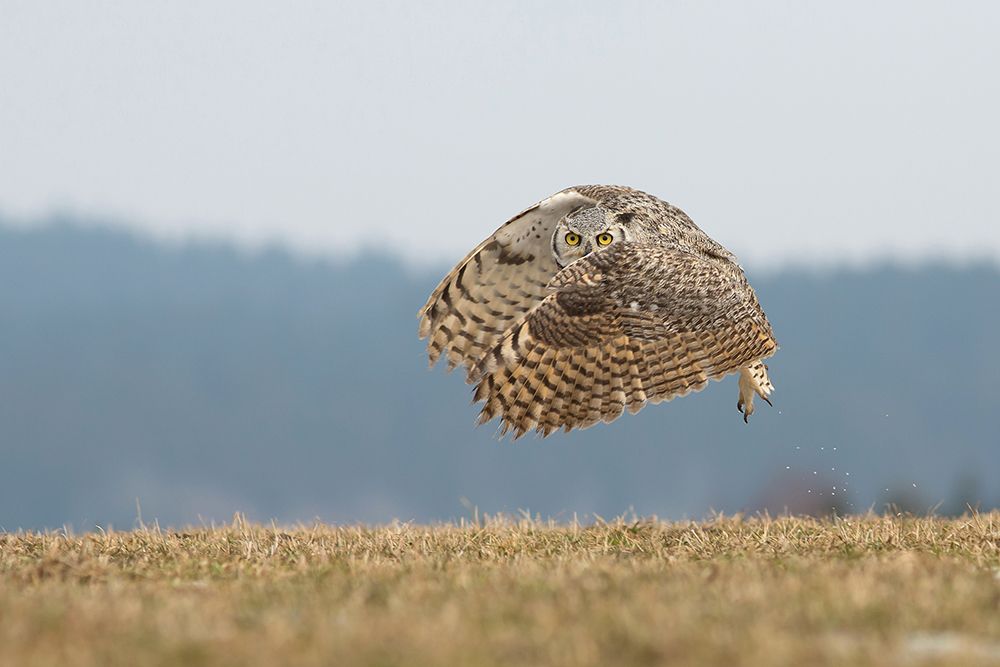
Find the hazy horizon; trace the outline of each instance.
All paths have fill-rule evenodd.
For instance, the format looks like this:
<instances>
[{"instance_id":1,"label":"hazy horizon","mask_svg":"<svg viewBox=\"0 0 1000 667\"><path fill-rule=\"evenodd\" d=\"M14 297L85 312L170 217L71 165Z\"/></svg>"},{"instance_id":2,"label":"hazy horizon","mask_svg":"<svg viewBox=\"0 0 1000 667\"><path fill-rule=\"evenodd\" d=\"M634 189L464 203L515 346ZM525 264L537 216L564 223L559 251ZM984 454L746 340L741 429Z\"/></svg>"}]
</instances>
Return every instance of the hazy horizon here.
<instances>
[{"instance_id":1,"label":"hazy horizon","mask_svg":"<svg viewBox=\"0 0 1000 667\"><path fill-rule=\"evenodd\" d=\"M853 262L877 258L1000 258L1000 227L995 210L1000 107L1000 5L989 3L890 2L709 4L701 3L393 3L133 3L116 0L90 5L59 1L5 4L0 11L0 213L28 221L59 211L117 221L164 238L211 237L253 245L276 242L309 254L349 254L362 247L386 249L423 264L453 261L514 213L560 189L580 183L620 183L644 189L679 206L750 266Z\"/></svg>"},{"instance_id":2,"label":"hazy horizon","mask_svg":"<svg viewBox=\"0 0 1000 667\"><path fill-rule=\"evenodd\" d=\"M105 216L66 209L54 209L42 215L29 217L13 217L0 208L0 231L30 232L58 228L124 235L139 243L148 243L166 250L178 250L186 248L212 248L229 249L249 259L277 252L301 263L329 262L335 264L350 263L371 255L397 261L409 269L422 272L446 271L463 257L464 253L447 256L415 256L398 247L375 243L363 243L351 248L337 250L321 247L302 247L284 238L242 239L224 233L198 232L181 235L166 234L128 218ZM884 267L913 268L942 266L955 268L1000 267L1000 257L985 252L960 254L929 251L918 255L887 252L865 256L838 255L818 257L801 254L768 260L738 257L742 266L753 273L768 275L801 271L826 274L844 271L866 271Z\"/></svg>"}]
</instances>

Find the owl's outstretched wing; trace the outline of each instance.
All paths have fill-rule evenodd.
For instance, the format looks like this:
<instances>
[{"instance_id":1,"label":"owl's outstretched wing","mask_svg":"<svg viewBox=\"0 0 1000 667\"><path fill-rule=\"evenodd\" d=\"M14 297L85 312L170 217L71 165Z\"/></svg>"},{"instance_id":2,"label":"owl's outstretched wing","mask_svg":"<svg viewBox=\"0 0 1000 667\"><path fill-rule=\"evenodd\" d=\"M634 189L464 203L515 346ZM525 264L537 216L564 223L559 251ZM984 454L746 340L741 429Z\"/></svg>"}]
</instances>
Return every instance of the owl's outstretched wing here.
<instances>
[{"instance_id":1,"label":"owl's outstretched wing","mask_svg":"<svg viewBox=\"0 0 1000 667\"><path fill-rule=\"evenodd\" d=\"M559 269L552 255L551 238L558 221L572 211L596 201L569 188L544 200L511 219L469 253L440 283L418 314L420 338L429 337L427 348L431 366L444 354L449 369L462 364L471 369L483 354L496 344L504 332L541 301L548 292L546 286Z\"/></svg>"},{"instance_id":2,"label":"owl's outstretched wing","mask_svg":"<svg viewBox=\"0 0 1000 667\"><path fill-rule=\"evenodd\" d=\"M478 379L475 400L486 401L480 416L480 424L499 415L502 433L513 430L517 438L533 428L544 436L561 427L568 431L614 420L627 408L634 413L648 402L655 403L702 389L710 378L720 378L751 362L771 355L776 348L771 328L741 269L729 260L659 246L621 243L578 260L558 273L549 284L553 290L491 349L472 371Z\"/></svg>"}]
</instances>

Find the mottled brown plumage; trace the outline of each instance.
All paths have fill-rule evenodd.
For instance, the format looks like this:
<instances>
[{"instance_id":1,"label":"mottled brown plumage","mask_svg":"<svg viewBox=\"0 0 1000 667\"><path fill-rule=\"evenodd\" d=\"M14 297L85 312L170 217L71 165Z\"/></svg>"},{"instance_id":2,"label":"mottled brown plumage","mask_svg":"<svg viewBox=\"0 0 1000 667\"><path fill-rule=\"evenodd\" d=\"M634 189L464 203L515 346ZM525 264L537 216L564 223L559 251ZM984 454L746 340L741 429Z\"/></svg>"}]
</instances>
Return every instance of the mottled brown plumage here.
<instances>
[{"instance_id":1,"label":"mottled brown plumage","mask_svg":"<svg viewBox=\"0 0 1000 667\"><path fill-rule=\"evenodd\" d=\"M533 429L544 436L557 429L581 428L615 419L626 409L634 413L648 402L655 403L702 389L709 380L740 372L738 406L746 419L753 411L754 393L765 399L773 389L762 361L777 349L771 327L734 256L699 229L683 211L643 192L620 186L579 186L562 191L511 219L475 249L442 280L420 313L420 337L427 337L431 365L444 355L450 368L464 364L470 382L476 382L475 399L484 403L480 423L500 416L502 433L513 430L516 438Z\"/></svg>"}]
</instances>

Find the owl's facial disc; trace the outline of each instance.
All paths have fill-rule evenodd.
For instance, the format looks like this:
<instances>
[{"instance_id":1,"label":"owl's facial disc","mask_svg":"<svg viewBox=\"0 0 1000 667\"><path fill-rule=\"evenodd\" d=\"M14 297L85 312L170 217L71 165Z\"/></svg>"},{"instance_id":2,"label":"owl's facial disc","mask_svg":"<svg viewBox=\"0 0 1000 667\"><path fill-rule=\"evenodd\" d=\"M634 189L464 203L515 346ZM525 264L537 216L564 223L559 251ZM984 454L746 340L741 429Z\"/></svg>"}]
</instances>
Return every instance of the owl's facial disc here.
<instances>
[{"instance_id":1,"label":"owl's facial disc","mask_svg":"<svg viewBox=\"0 0 1000 667\"><path fill-rule=\"evenodd\" d=\"M594 251L607 247L616 242L627 240L624 228L620 224L616 224L609 210L599 206L594 206L575 211L559 222L552 237L552 246L554 258L561 268Z\"/></svg>"}]
</instances>

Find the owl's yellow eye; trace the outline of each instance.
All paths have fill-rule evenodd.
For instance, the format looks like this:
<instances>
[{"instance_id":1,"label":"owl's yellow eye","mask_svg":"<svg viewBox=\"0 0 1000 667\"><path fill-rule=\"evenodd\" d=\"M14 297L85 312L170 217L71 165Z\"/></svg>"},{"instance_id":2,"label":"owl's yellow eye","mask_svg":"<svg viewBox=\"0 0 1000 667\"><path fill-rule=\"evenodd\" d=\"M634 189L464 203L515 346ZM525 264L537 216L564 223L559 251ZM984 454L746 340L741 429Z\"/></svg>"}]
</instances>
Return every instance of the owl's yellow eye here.
<instances>
[{"instance_id":1,"label":"owl's yellow eye","mask_svg":"<svg viewBox=\"0 0 1000 667\"><path fill-rule=\"evenodd\" d=\"M604 246L611 244L613 240L613 236L606 232L600 234L596 237L599 245Z\"/></svg>"},{"instance_id":2,"label":"owl's yellow eye","mask_svg":"<svg viewBox=\"0 0 1000 667\"><path fill-rule=\"evenodd\" d=\"M565 239L566 243L571 246L577 246L580 242L581 238L578 234L570 232L566 234Z\"/></svg>"}]
</instances>

